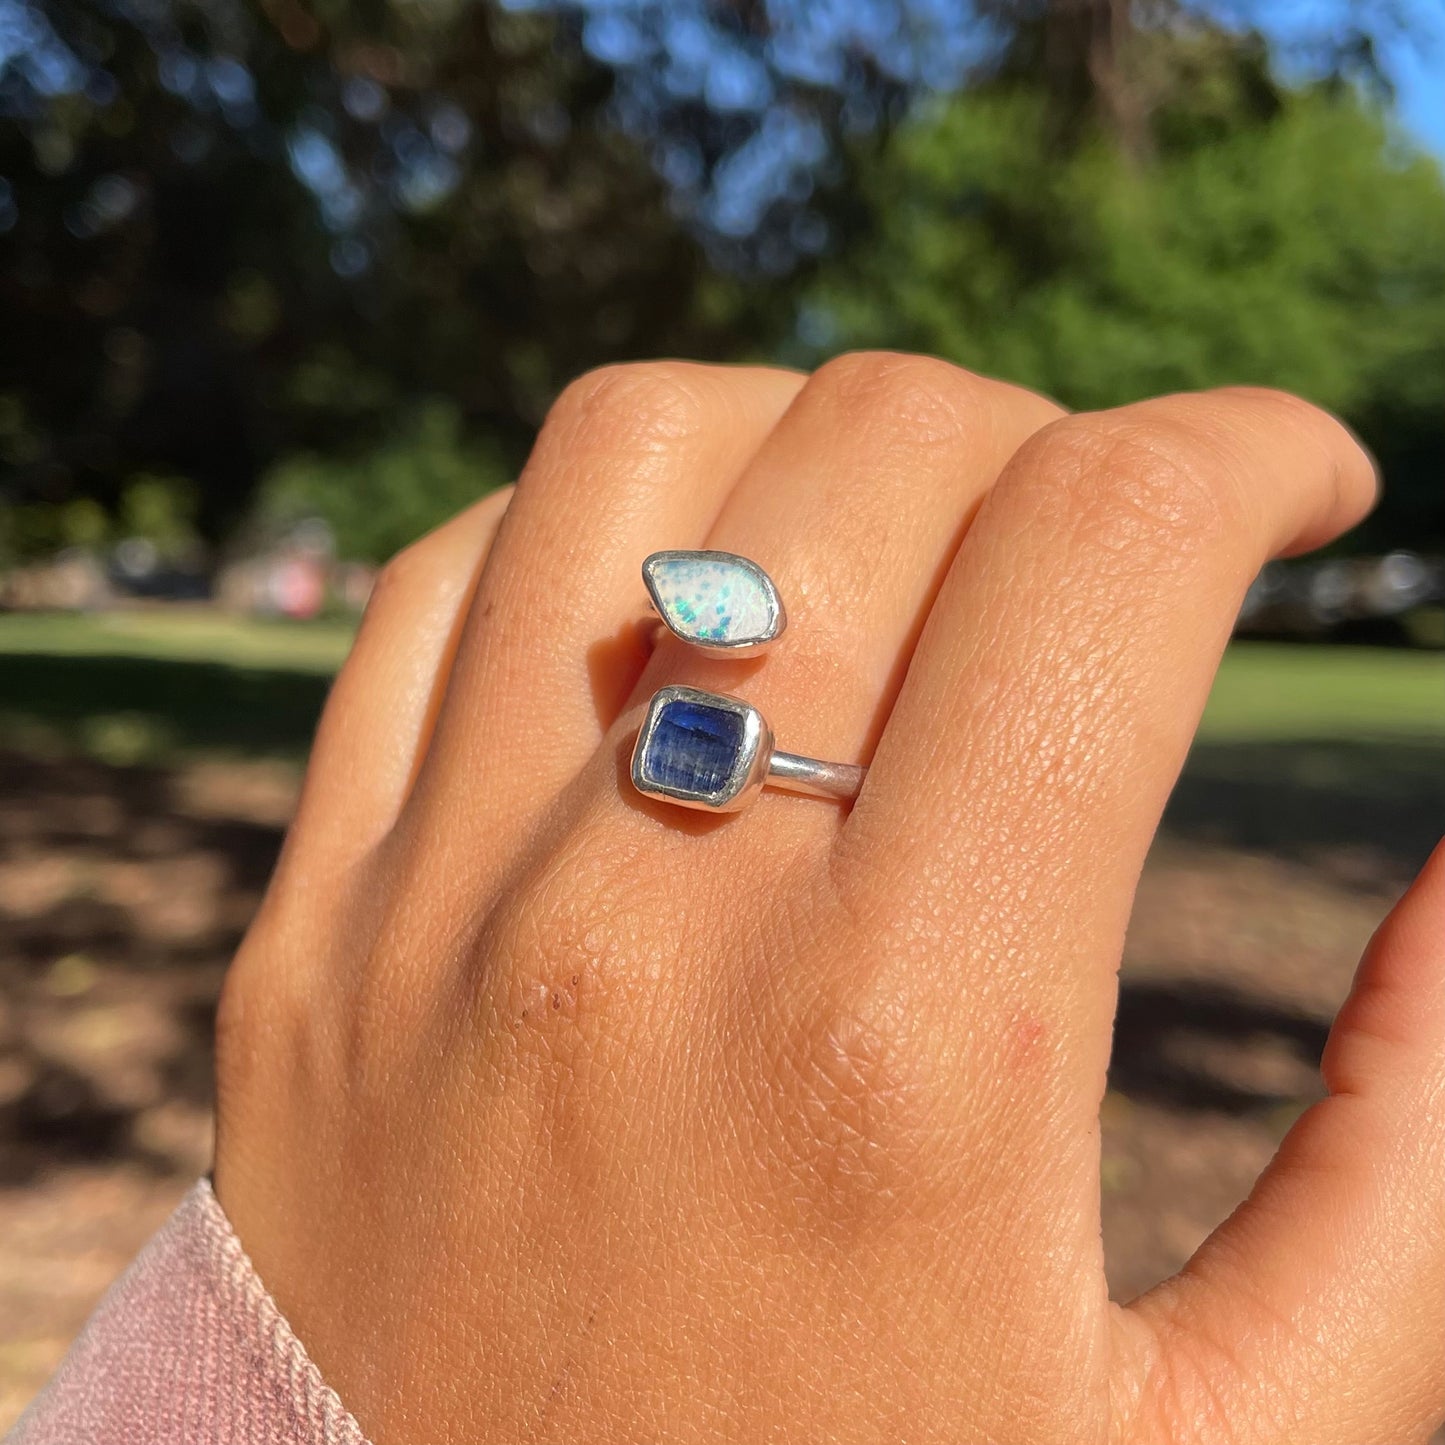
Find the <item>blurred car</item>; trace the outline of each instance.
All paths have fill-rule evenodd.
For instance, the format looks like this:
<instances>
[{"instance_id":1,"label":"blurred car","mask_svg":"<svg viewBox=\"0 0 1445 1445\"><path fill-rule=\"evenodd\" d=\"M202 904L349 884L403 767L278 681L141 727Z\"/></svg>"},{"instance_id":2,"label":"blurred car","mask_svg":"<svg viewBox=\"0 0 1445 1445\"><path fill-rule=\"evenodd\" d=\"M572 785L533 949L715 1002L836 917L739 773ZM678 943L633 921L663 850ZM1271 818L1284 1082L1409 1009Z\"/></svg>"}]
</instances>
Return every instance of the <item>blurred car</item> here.
<instances>
[{"instance_id":1,"label":"blurred car","mask_svg":"<svg viewBox=\"0 0 1445 1445\"><path fill-rule=\"evenodd\" d=\"M1337 558L1305 563L1272 562L1266 566L1248 590L1236 623L1236 634L1407 642L1413 639L1404 620L1418 609L1445 604L1445 559L1427 558L1404 550L1377 557Z\"/></svg>"}]
</instances>

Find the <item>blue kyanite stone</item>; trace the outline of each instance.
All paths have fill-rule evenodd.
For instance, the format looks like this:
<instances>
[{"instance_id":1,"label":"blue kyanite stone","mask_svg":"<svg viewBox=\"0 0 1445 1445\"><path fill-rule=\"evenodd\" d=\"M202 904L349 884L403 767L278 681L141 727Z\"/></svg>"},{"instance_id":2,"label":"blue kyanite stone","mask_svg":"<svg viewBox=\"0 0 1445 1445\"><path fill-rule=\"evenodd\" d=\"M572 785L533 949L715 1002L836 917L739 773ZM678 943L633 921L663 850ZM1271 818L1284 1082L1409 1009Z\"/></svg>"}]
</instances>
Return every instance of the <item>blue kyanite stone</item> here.
<instances>
[{"instance_id":1,"label":"blue kyanite stone","mask_svg":"<svg viewBox=\"0 0 1445 1445\"><path fill-rule=\"evenodd\" d=\"M732 776L744 748L746 719L740 714L684 698L673 698L661 706L643 754L641 773L647 783L701 798L710 797L724 790Z\"/></svg>"}]
</instances>

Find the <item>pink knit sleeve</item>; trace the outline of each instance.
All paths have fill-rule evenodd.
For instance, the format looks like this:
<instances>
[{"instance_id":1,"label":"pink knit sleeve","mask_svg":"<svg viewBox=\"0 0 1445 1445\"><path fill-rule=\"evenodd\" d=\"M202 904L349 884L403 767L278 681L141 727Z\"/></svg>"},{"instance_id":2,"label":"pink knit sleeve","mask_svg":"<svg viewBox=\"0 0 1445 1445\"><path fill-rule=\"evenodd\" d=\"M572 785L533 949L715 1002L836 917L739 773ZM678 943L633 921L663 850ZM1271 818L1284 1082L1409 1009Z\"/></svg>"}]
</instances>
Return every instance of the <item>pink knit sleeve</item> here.
<instances>
[{"instance_id":1,"label":"pink knit sleeve","mask_svg":"<svg viewBox=\"0 0 1445 1445\"><path fill-rule=\"evenodd\" d=\"M107 1294L50 1382L8 1436L8 1445L367 1445L362 1432L313 1364L260 1281L206 1180L200 1182Z\"/></svg>"}]
</instances>

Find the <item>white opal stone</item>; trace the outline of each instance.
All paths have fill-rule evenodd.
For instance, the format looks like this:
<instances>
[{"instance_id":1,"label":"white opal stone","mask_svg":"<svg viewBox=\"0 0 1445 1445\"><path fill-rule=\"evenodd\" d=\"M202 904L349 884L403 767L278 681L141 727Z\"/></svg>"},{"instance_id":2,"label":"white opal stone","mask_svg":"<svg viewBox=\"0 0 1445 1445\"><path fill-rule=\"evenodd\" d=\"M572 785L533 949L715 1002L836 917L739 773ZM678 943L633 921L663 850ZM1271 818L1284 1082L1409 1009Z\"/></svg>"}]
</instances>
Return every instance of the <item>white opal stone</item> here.
<instances>
[{"instance_id":1,"label":"white opal stone","mask_svg":"<svg viewBox=\"0 0 1445 1445\"><path fill-rule=\"evenodd\" d=\"M784 625L782 604L770 579L756 564L730 553L711 551L653 553L643 565L643 577L654 605L669 629L682 639L705 647L738 648L761 645L775 638Z\"/></svg>"}]
</instances>

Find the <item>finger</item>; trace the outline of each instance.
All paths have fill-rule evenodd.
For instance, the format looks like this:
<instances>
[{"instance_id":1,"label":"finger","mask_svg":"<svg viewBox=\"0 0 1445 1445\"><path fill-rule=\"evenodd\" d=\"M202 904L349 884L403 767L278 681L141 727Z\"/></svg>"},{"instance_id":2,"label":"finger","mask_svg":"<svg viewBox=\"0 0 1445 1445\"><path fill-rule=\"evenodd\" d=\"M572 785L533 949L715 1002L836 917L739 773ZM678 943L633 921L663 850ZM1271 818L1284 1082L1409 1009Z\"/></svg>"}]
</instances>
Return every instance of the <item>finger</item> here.
<instances>
[{"instance_id":1,"label":"finger","mask_svg":"<svg viewBox=\"0 0 1445 1445\"><path fill-rule=\"evenodd\" d=\"M1028 1116L1010 1155L1014 1167L1059 1176L1051 1161L1062 1144L1091 1136L1108 1057L1116 969L1138 870L1188 746L1245 589L1268 555L1318 544L1359 519L1375 495L1372 465L1348 432L1327 414L1281 394L1243 389L1171 398L1056 422L1023 444L980 509L929 618L861 797L840 839L834 875L860 915L890 936L904 936L889 984L922 1033L947 1051L970 1039L972 1080L993 1090L991 1101ZM1083 1198L1097 1183L1083 1172L1074 1181Z\"/></svg>"},{"instance_id":2,"label":"finger","mask_svg":"<svg viewBox=\"0 0 1445 1445\"><path fill-rule=\"evenodd\" d=\"M728 368L669 362L606 369L574 382L549 414L473 599L430 751L416 786L419 831L448 853L469 877L499 860L591 756L635 683L648 656L637 621L645 604L639 565L651 551L699 546L738 474L803 384L795 373L763 368Z\"/></svg>"},{"instance_id":3,"label":"finger","mask_svg":"<svg viewBox=\"0 0 1445 1445\"><path fill-rule=\"evenodd\" d=\"M743 472L707 537L707 546L748 556L767 568L786 603L789 627L760 663L748 668L664 638L639 690L646 694L666 680L742 696L760 708L786 749L841 761L866 761L896 692L924 617L977 503L1025 437L1063 413L1058 406L1022 388L992 381L936 359L883 353L863 353L839 358L815 372ZM838 811L807 803L800 810L779 799L803 825L837 827Z\"/></svg>"},{"instance_id":4,"label":"finger","mask_svg":"<svg viewBox=\"0 0 1445 1445\"><path fill-rule=\"evenodd\" d=\"M1229 1439L1314 1445L1403 1445L1424 1441L1445 1416L1445 852L1443 844L1374 938L1330 1038L1323 1067L1331 1096L1300 1119L1244 1206L1206 1242L1180 1275L1134 1303L1130 1323L1143 1330L1145 1368L1126 1389L1138 1402L1134 1438L1189 1443Z\"/></svg>"},{"instance_id":5,"label":"finger","mask_svg":"<svg viewBox=\"0 0 1445 1445\"><path fill-rule=\"evenodd\" d=\"M511 486L495 491L398 554L380 573L350 653L330 691L316 735L292 833L313 862L324 855L342 865L367 853L393 825L426 744L458 638L461 618L512 496Z\"/></svg>"}]
</instances>

